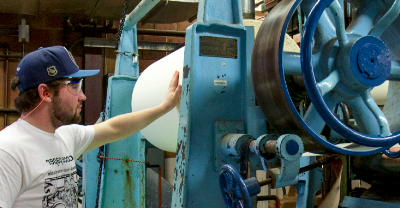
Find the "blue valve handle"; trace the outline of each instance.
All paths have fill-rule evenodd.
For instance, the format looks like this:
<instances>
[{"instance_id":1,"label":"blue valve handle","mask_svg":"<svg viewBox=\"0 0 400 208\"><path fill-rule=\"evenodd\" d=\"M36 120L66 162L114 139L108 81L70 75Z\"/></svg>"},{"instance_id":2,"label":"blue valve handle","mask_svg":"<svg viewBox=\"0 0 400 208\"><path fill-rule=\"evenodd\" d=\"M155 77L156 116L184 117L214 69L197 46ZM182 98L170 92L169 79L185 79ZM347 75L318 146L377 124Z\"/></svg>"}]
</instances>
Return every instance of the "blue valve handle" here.
<instances>
[{"instance_id":1,"label":"blue valve handle","mask_svg":"<svg viewBox=\"0 0 400 208\"><path fill-rule=\"evenodd\" d=\"M366 146L375 147L386 147L383 149L387 149L395 144L400 142L400 132L396 132L390 136L382 137L377 137L363 134L352 129L347 126L336 117L330 110L324 100L317 86L318 86L315 77L312 61L313 38L319 19L324 11L334 0L327 0L325 1L318 1L311 12L305 24L302 37L301 52L301 65L306 89L310 98L316 109L325 122L335 131L347 139L355 143Z\"/></svg>"},{"instance_id":2,"label":"blue valve handle","mask_svg":"<svg viewBox=\"0 0 400 208\"><path fill-rule=\"evenodd\" d=\"M389 151L391 150L389 149L388 149L384 151L384 154L389 157L392 158L399 158L400 156L400 150L396 152Z\"/></svg>"},{"instance_id":3,"label":"blue valve handle","mask_svg":"<svg viewBox=\"0 0 400 208\"><path fill-rule=\"evenodd\" d=\"M245 208L251 208L251 204L250 195L242 178L238 171L231 165L226 164L221 167L220 171L220 175L219 179L221 191L223 198L228 208L238 208L236 207Z\"/></svg>"}]
</instances>

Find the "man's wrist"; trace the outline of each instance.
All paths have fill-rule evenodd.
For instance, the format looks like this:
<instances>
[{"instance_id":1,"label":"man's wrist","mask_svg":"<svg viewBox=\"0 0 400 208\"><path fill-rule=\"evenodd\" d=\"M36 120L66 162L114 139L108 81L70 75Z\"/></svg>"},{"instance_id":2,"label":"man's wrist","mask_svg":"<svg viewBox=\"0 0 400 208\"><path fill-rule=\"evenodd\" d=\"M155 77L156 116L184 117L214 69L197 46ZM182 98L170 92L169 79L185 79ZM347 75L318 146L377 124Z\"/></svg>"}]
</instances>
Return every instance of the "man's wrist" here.
<instances>
[{"instance_id":1,"label":"man's wrist","mask_svg":"<svg viewBox=\"0 0 400 208\"><path fill-rule=\"evenodd\" d=\"M159 114L163 115L167 113L169 110L165 104L161 103L160 105L156 106L156 111L160 113Z\"/></svg>"}]
</instances>

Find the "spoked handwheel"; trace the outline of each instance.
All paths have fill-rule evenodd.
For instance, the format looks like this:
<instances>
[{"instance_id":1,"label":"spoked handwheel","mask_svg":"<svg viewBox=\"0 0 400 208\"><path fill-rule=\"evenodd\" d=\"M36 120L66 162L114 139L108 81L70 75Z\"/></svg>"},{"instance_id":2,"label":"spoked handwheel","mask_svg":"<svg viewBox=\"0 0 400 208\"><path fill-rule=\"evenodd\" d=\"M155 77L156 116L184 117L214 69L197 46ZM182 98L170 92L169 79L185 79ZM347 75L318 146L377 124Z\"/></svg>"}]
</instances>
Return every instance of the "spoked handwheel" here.
<instances>
[{"instance_id":1,"label":"spoked handwheel","mask_svg":"<svg viewBox=\"0 0 400 208\"><path fill-rule=\"evenodd\" d=\"M223 198L228 208L251 208L251 204L250 195L247 189L244 181L239 173L232 165L226 164L221 167L220 178L219 177L221 191Z\"/></svg>"},{"instance_id":2,"label":"spoked handwheel","mask_svg":"<svg viewBox=\"0 0 400 208\"><path fill-rule=\"evenodd\" d=\"M389 147L394 145L400 141L400 132L393 134L390 131L389 125L385 116L373 99L370 93L371 88L381 85L390 76L391 68L391 64L390 51L384 42L378 38L398 16L400 9L399 1L396 1L390 10L371 29L367 35L351 39L350 40L344 27L340 4L337 1L330 0L326 1L321 1L314 7L309 16L310 19L318 19L326 9L328 7L335 17L336 32L339 45L339 50L335 66L326 79L319 82L316 81L312 62L312 48L314 35L317 25L316 21L307 21L304 30L301 51L302 70L305 77L305 83L307 91L315 107L319 114L330 127L345 138L355 143L362 145L376 147ZM356 105L366 105L375 118L379 126L379 133L377 136L369 135L357 132L345 125L332 113L323 98L323 95L332 91L344 94L349 94L353 99L357 98L361 98L363 102Z\"/></svg>"},{"instance_id":3,"label":"spoked handwheel","mask_svg":"<svg viewBox=\"0 0 400 208\"><path fill-rule=\"evenodd\" d=\"M315 6L313 1L298 1L284 0L275 7L264 21L258 33L253 51L252 62L252 74L256 95L262 109L268 120L280 134L296 134L303 139L305 150L316 153L338 152L342 154L353 155L370 155L387 149L400 141L399 133L391 133L385 116L376 104L369 93L372 88L381 84L387 79L391 80L399 77L398 70L392 70L393 62L390 55L399 52L396 48L391 50L379 37L386 29L394 26L389 24L395 20L400 9L397 0L393 6L385 5L386 1L352 1L353 5L359 9L351 24L345 29L342 6L336 1L319 1ZM305 14L309 14L305 25L301 46L301 54L283 52L284 38L288 24L294 12L300 4ZM301 118L291 100L285 80L285 75L303 74L307 92L312 102L305 116ZM332 112L335 106L340 103L346 104L357 122L360 132L356 132L338 119ZM320 135L325 123L338 133L348 140L358 144L345 147L333 144ZM385 16L378 18L382 11L387 12Z\"/></svg>"}]
</instances>

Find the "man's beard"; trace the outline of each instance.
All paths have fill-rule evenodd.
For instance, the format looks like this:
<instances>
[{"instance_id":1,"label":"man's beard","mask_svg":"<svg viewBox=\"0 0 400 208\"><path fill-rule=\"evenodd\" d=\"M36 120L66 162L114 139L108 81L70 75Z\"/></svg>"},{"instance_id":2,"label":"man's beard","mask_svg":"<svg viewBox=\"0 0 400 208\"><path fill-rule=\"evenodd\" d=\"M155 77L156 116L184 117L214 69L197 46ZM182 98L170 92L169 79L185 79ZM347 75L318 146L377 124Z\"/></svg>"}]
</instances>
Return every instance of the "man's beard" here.
<instances>
[{"instance_id":1,"label":"man's beard","mask_svg":"<svg viewBox=\"0 0 400 208\"><path fill-rule=\"evenodd\" d=\"M52 111L50 116L53 126L57 128L63 125L76 124L80 123L81 118L80 114L77 113L76 109L72 115L67 112L71 109L67 109L64 105L63 107L63 103L61 100L58 96L55 96L52 108Z\"/></svg>"}]
</instances>

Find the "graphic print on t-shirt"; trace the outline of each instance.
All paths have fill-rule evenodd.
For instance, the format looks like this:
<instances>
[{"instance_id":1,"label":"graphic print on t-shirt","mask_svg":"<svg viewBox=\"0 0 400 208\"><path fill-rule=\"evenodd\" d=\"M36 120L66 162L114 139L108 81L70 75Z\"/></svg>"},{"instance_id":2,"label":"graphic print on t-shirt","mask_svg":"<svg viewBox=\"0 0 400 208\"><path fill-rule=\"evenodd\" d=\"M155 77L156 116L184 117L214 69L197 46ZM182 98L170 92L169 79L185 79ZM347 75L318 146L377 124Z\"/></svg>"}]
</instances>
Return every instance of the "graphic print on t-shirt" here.
<instances>
[{"instance_id":1,"label":"graphic print on t-shirt","mask_svg":"<svg viewBox=\"0 0 400 208\"><path fill-rule=\"evenodd\" d=\"M78 208L78 199L77 201L78 193L78 178L76 170L76 167L74 167L75 171L71 173L65 174L51 178L45 178L45 185L44 189L45 195L42 201L42 208Z\"/></svg>"}]
</instances>

